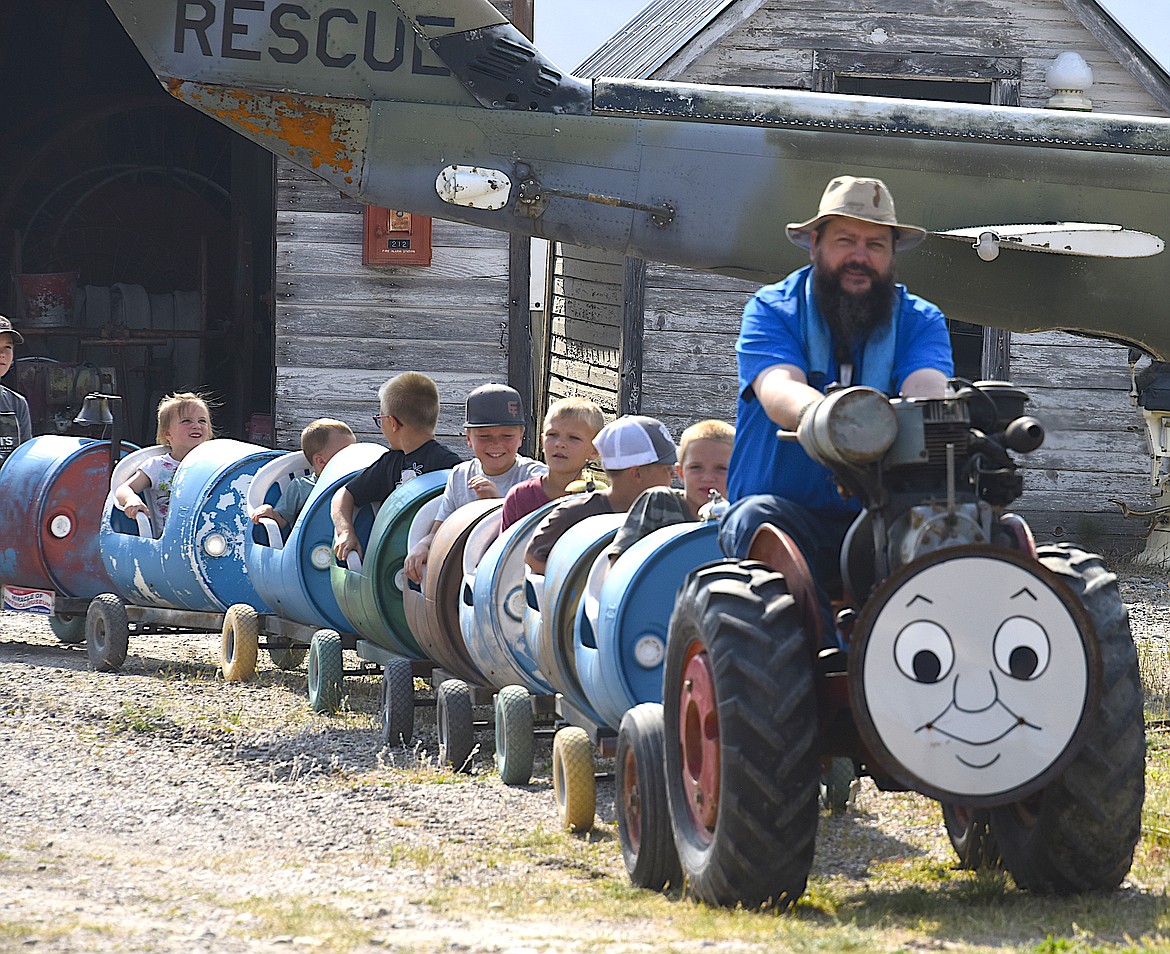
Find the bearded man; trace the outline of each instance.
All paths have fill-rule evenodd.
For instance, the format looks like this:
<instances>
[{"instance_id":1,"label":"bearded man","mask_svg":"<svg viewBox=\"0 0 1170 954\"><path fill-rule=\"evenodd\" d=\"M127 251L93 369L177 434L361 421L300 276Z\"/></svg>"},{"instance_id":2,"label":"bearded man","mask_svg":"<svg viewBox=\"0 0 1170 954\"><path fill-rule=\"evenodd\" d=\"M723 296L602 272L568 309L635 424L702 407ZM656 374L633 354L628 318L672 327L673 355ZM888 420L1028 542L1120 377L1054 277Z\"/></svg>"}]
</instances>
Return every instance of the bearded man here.
<instances>
[{"instance_id":1,"label":"bearded man","mask_svg":"<svg viewBox=\"0 0 1170 954\"><path fill-rule=\"evenodd\" d=\"M793 432L831 384L871 386L892 396L943 397L953 369L952 351L942 311L894 282L894 255L920 244L926 230L898 223L891 193L881 180L842 176L828 183L815 218L786 226L788 239L810 252L811 263L779 282L760 289L745 306L737 348L739 391L735 441L727 483L732 504L721 525L720 542L725 555L743 560L757 528L766 521L785 531L799 547L820 587L830 588L839 577L838 556L844 536L860 508L859 502L842 498L831 471L812 460L798 443L776 438L777 426Z\"/></svg>"}]
</instances>

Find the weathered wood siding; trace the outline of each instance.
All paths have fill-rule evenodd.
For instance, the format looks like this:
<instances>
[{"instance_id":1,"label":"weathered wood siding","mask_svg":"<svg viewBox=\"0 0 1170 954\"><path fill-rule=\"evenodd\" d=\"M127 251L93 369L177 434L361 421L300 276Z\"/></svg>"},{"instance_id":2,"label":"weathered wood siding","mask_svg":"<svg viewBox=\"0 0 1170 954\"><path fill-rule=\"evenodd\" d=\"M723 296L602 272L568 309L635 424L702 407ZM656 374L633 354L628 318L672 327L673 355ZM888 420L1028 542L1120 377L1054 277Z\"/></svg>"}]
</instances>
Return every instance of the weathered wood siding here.
<instances>
[{"instance_id":1,"label":"weathered wood siding","mask_svg":"<svg viewBox=\"0 0 1170 954\"><path fill-rule=\"evenodd\" d=\"M623 297L623 257L598 250L557 244L554 258L548 341L548 376L544 390L547 399L544 406L563 396L581 396L596 401L610 416L617 411L621 349L620 335Z\"/></svg>"},{"instance_id":2,"label":"weathered wood siding","mask_svg":"<svg viewBox=\"0 0 1170 954\"><path fill-rule=\"evenodd\" d=\"M757 287L754 283L659 263L647 263L644 323L642 413L658 418L668 426L677 441L682 429L698 420L712 417L734 422L736 411L737 377L734 348L744 304Z\"/></svg>"},{"instance_id":3,"label":"weathered wood siding","mask_svg":"<svg viewBox=\"0 0 1170 954\"><path fill-rule=\"evenodd\" d=\"M465 449L462 426L466 391L488 381L507 381L507 238L504 234L436 220L433 224L433 254L431 266L362 266L363 206L342 195L335 188L287 163L278 164L276 256L276 347L275 422L277 447L298 447L300 429L311 420L325 415L347 421L361 440L382 440L371 416L378 410L376 390L388 377L410 369L426 373L438 383L442 404L438 437L455 450Z\"/></svg>"},{"instance_id":4,"label":"weathered wood siding","mask_svg":"<svg viewBox=\"0 0 1170 954\"><path fill-rule=\"evenodd\" d=\"M1149 456L1140 411L1133 406L1127 347L1051 331L1039 334L1012 334L1010 349L1011 378L1031 396L1027 411L1042 420L1047 432L1044 447L1023 459L1026 491L1014 508L1029 518L1038 539L1068 540L1095 548L1127 552L1141 548L1143 524L1133 519L1125 520L1113 500L1121 500L1138 509L1149 509Z\"/></svg>"},{"instance_id":5,"label":"weathered wood siding","mask_svg":"<svg viewBox=\"0 0 1170 954\"><path fill-rule=\"evenodd\" d=\"M902 57L920 67L923 53L971 58L972 64L1009 63L1019 81L1021 106L1043 107L1051 92L1044 83L1046 70L1057 54L1070 48L1083 54L1094 71L1094 84L1088 92L1097 111L1165 116L1165 112L1058 0L779 0L767 3L714 43L698 38L654 75L695 82L813 89L818 61L850 62L850 57L827 54L855 52L857 61L888 65ZM1058 333L1011 336L1011 377L1033 396L1028 410L1042 419L1049 433L1044 447L1026 461L1026 492L1018 506L1044 538L1078 540L1090 546L1122 551L1140 548L1142 525L1121 518L1113 497L1140 508L1148 504L1148 456L1140 416L1131 403L1126 348ZM642 410L667 422L675 435L691 421L708 416L734 419L736 383L734 347L742 306L754 288L747 283L651 263L646 276ZM690 50L704 51L684 63ZM929 298L929 288L913 289ZM818 197L809 196L809 212Z\"/></svg>"},{"instance_id":6,"label":"weathered wood siding","mask_svg":"<svg viewBox=\"0 0 1170 954\"><path fill-rule=\"evenodd\" d=\"M691 64L678 77L697 82L811 89L816 55L826 51L854 51L872 54L904 54L927 53L1015 59L1020 62L1022 106L1043 106L1052 92L1045 85L1045 71L1058 53L1074 49L1082 54L1094 72L1094 87L1089 91L1097 110L1145 115L1165 114L1125 69L1102 47L1060 0L777 0L767 3ZM670 62L658 75L671 73Z\"/></svg>"}]
</instances>

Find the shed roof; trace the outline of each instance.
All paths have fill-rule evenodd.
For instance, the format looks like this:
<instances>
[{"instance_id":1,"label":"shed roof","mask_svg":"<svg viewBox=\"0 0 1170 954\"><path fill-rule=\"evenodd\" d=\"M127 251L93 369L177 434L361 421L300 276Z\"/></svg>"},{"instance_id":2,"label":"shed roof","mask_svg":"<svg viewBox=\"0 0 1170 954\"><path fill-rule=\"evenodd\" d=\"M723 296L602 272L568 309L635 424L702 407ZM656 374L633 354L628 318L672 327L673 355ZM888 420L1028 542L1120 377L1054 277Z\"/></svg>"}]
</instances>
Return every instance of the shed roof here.
<instances>
[{"instance_id":1,"label":"shed roof","mask_svg":"<svg viewBox=\"0 0 1170 954\"><path fill-rule=\"evenodd\" d=\"M653 0L582 63L575 72L583 77L606 76L626 78L649 78L689 45L694 56L754 13L764 0ZM1061 0L1070 11L1165 110L1170 111L1170 29L1162 17L1150 16L1144 0ZM711 35L700 40L705 31Z\"/></svg>"},{"instance_id":2,"label":"shed roof","mask_svg":"<svg viewBox=\"0 0 1170 954\"><path fill-rule=\"evenodd\" d=\"M649 77L683 46L700 33L724 10L738 0L654 0L620 29L577 68L577 74L584 76L606 76L632 79Z\"/></svg>"}]
</instances>

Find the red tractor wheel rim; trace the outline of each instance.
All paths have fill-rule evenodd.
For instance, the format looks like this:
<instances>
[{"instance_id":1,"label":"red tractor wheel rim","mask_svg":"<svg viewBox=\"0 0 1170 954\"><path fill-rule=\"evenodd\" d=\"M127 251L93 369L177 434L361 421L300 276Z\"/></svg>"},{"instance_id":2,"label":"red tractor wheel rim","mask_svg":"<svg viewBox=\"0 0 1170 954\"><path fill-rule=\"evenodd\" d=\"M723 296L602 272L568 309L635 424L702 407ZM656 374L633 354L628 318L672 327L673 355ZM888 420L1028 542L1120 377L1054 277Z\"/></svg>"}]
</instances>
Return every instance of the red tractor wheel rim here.
<instances>
[{"instance_id":1,"label":"red tractor wheel rim","mask_svg":"<svg viewBox=\"0 0 1170 954\"><path fill-rule=\"evenodd\" d=\"M642 835L642 810L637 765L637 761L632 750L625 752L623 767L623 790L621 795L626 823L627 836L634 853L639 852Z\"/></svg>"},{"instance_id":2,"label":"red tractor wheel rim","mask_svg":"<svg viewBox=\"0 0 1170 954\"><path fill-rule=\"evenodd\" d=\"M715 685L709 657L701 643L695 642L688 648L679 693L679 729L683 782L691 817L698 831L710 833L714 831L718 813L720 762L719 728Z\"/></svg>"}]
</instances>

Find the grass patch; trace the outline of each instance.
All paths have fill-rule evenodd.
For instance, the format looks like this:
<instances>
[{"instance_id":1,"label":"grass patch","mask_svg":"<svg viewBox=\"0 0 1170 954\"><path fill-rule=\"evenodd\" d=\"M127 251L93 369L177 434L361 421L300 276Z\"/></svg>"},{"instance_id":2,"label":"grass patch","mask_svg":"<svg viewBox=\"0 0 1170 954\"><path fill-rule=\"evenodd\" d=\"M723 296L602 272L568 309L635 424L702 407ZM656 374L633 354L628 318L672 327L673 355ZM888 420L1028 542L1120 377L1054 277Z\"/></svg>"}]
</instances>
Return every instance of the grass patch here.
<instances>
[{"instance_id":1,"label":"grass patch","mask_svg":"<svg viewBox=\"0 0 1170 954\"><path fill-rule=\"evenodd\" d=\"M133 702L123 702L118 710L109 720L109 730L116 734L148 734L160 732L172 724L170 719L162 709L156 706L145 707Z\"/></svg>"},{"instance_id":2,"label":"grass patch","mask_svg":"<svg viewBox=\"0 0 1170 954\"><path fill-rule=\"evenodd\" d=\"M353 915L353 911L345 911L310 896L257 896L229 904L231 908L241 914L248 916L248 920L237 921L234 932L250 939L283 938L295 943L311 943L331 952L346 952L370 942L372 931Z\"/></svg>"}]
</instances>

